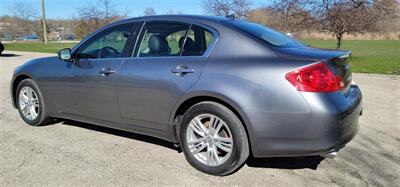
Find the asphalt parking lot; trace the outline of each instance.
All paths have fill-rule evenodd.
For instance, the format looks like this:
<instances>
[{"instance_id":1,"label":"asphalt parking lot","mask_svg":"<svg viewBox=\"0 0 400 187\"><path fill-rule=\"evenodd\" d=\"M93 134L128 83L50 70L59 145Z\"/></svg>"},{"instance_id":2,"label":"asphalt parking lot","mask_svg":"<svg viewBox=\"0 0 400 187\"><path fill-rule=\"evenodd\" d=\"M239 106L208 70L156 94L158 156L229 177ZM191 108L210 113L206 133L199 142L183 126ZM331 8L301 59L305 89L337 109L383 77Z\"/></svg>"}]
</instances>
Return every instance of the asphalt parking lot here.
<instances>
[{"instance_id":1,"label":"asphalt parking lot","mask_svg":"<svg viewBox=\"0 0 400 187\"><path fill-rule=\"evenodd\" d=\"M384 75L353 74L354 79L360 86L363 92L364 100L364 111L360 121L360 130L354 140L341 150L335 159L323 159L319 157L291 158L270 158L256 159L252 158L237 172L227 177L215 177L204 174L191 167L186 161L183 154L178 152L171 143L149 137L72 121L68 121L41 127L30 127L23 122L18 113L10 104L9 86L12 73L15 67L32 58L50 55L46 54L23 52L9 52L5 58L0 56L0 186L90 186L173 185L205 186L210 185L234 185L245 186L249 185L304 186L400 186L400 76Z\"/></svg>"}]
</instances>

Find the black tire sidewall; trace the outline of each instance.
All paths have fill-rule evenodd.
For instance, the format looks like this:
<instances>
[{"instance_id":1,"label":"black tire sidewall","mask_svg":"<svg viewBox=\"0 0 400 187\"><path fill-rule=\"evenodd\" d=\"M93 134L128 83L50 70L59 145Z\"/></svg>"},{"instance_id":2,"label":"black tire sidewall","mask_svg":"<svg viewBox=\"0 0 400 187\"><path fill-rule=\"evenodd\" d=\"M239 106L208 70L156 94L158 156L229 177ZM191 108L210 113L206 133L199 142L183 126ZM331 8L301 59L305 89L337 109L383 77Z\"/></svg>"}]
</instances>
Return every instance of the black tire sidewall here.
<instances>
[{"instance_id":1,"label":"black tire sidewall","mask_svg":"<svg viewBox=\"0 0 400 187\"><path fill-rule=\"evenodd\" d=\"M225 175L229 174L242 165L242 156L248 157L248 151L243 151L245 147L243 146L248 146L247 136L242 124L235 114L224 106L217 103L209 102L203 102L193 106L185 113L181 123L180 133L180 137L181 147L184 153L187 160L192 166L201 171L214 175ZM223 164L219 166L209 166L205 165L197 160L191 153L188 147L186 140L186 132L190 122L192 119L201 114L210 114L214 115L218 117L226 123L229 129L232 134L233 142L233 146L231 154L229 159Z\"/></svg>"},{"instance_id":2,"label":"black tire sidewall","mask_svg":"<svg viewBox=\"0 0 400 187\"><path fill-rule=\"evenodd\" d=\"M31 79L26 79L22 81L18 85L15 96L17 108L19 112L22 119L28 124L32 126L38 126L42 124L47 118L47 115L45 111L45 107L43 97L36 83ZM27 86L33 89L35 92L39 100L39 104L38 117L35 118L37 119L31 120L27 119L23 114L20 107L19 100L19 94L22 88Z\"/></svg>"}]
</instances>

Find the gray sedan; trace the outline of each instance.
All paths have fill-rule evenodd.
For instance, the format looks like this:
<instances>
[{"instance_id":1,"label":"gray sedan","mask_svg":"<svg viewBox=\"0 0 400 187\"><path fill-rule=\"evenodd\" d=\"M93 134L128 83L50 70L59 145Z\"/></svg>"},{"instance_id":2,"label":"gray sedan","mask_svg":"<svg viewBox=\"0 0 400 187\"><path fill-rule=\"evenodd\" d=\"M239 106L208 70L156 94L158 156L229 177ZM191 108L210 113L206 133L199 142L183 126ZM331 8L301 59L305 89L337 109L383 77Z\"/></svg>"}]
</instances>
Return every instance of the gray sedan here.
<instances>
[{"instance_id":1,"label":"gray sedan","mask_svg":"<svg viewBox=\"0 0 400 187\"><path fill-rule=\"evenodd\" d=\"M11 82L11 92L13 105L17 108L23 120L29 125L37 126L49 123L54 119L70 119L152 136L172 142L180 146L188 162L198 170L214 175L228 175L242 166L250 154L255 157L301 156L316 155L333 158L341 148L355 136L359 128L358 119L362 112L362 97L359 87L353 82L348 60L352 52L318 49L307 46L270 28L253 23L230 18L199 16L151 16L123 20L108 25L92 34L71 49L61 49L57 56L31 60L16 69Z\"/></svg>"}]
</instances>

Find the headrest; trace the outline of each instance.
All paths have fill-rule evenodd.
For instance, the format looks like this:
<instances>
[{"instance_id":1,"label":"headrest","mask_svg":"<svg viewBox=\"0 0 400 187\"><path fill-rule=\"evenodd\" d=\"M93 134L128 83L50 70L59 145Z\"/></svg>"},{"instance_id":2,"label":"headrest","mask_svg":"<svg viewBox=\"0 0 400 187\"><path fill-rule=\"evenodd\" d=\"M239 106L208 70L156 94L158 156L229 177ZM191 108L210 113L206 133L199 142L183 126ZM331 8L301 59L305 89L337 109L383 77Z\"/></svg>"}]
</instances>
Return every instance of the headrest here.
<instances>
[{"instance_id":1,"label":"headrest","mask_svg":"<svg viewBox=\"0 0 400 187\"><path fill-rule=\"evenodd\" d=\"M179 41L179 47L184 49L185 50L193 50L195 46L195 44L193 40L189 37L186 38L185 46L183 47L182 45L185 39L185 38L186 37L182 36Z\"/></svg>"},{"instance_id":2,"label":"headrest","mask_svg":"<svg viewBox=\"0 0 400 187\"><path fill-rule=\"evenodd\" d=\"M160 53L169 52L170 49L169 48L167 40L163 37L159 35L152 35L149 39L149 43L148 45L150 50L154 53Z\"/></svg>"}]
</instances>

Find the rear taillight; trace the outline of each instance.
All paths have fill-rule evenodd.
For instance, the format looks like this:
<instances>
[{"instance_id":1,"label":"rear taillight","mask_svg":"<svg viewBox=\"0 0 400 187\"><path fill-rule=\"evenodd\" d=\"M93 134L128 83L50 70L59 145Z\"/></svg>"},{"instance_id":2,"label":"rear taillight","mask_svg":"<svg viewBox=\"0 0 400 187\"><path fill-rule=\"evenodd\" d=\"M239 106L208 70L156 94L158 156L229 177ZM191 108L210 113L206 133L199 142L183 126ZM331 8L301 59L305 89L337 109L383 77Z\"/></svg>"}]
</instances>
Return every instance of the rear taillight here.
<instances>
[{"instance_id":1,"label":"rear taillight","mask_svg":"<svg viewBox=\"0 0 400 187\"><path fill-rule=\"evenodd\" d=\"M344 89L345 85L343 79L337 76L331 71L327 65L321 62L299 69L295 70L286 74L286 78L298 91L311 92L332 92Z\"/></svg>"}]
</instances>

